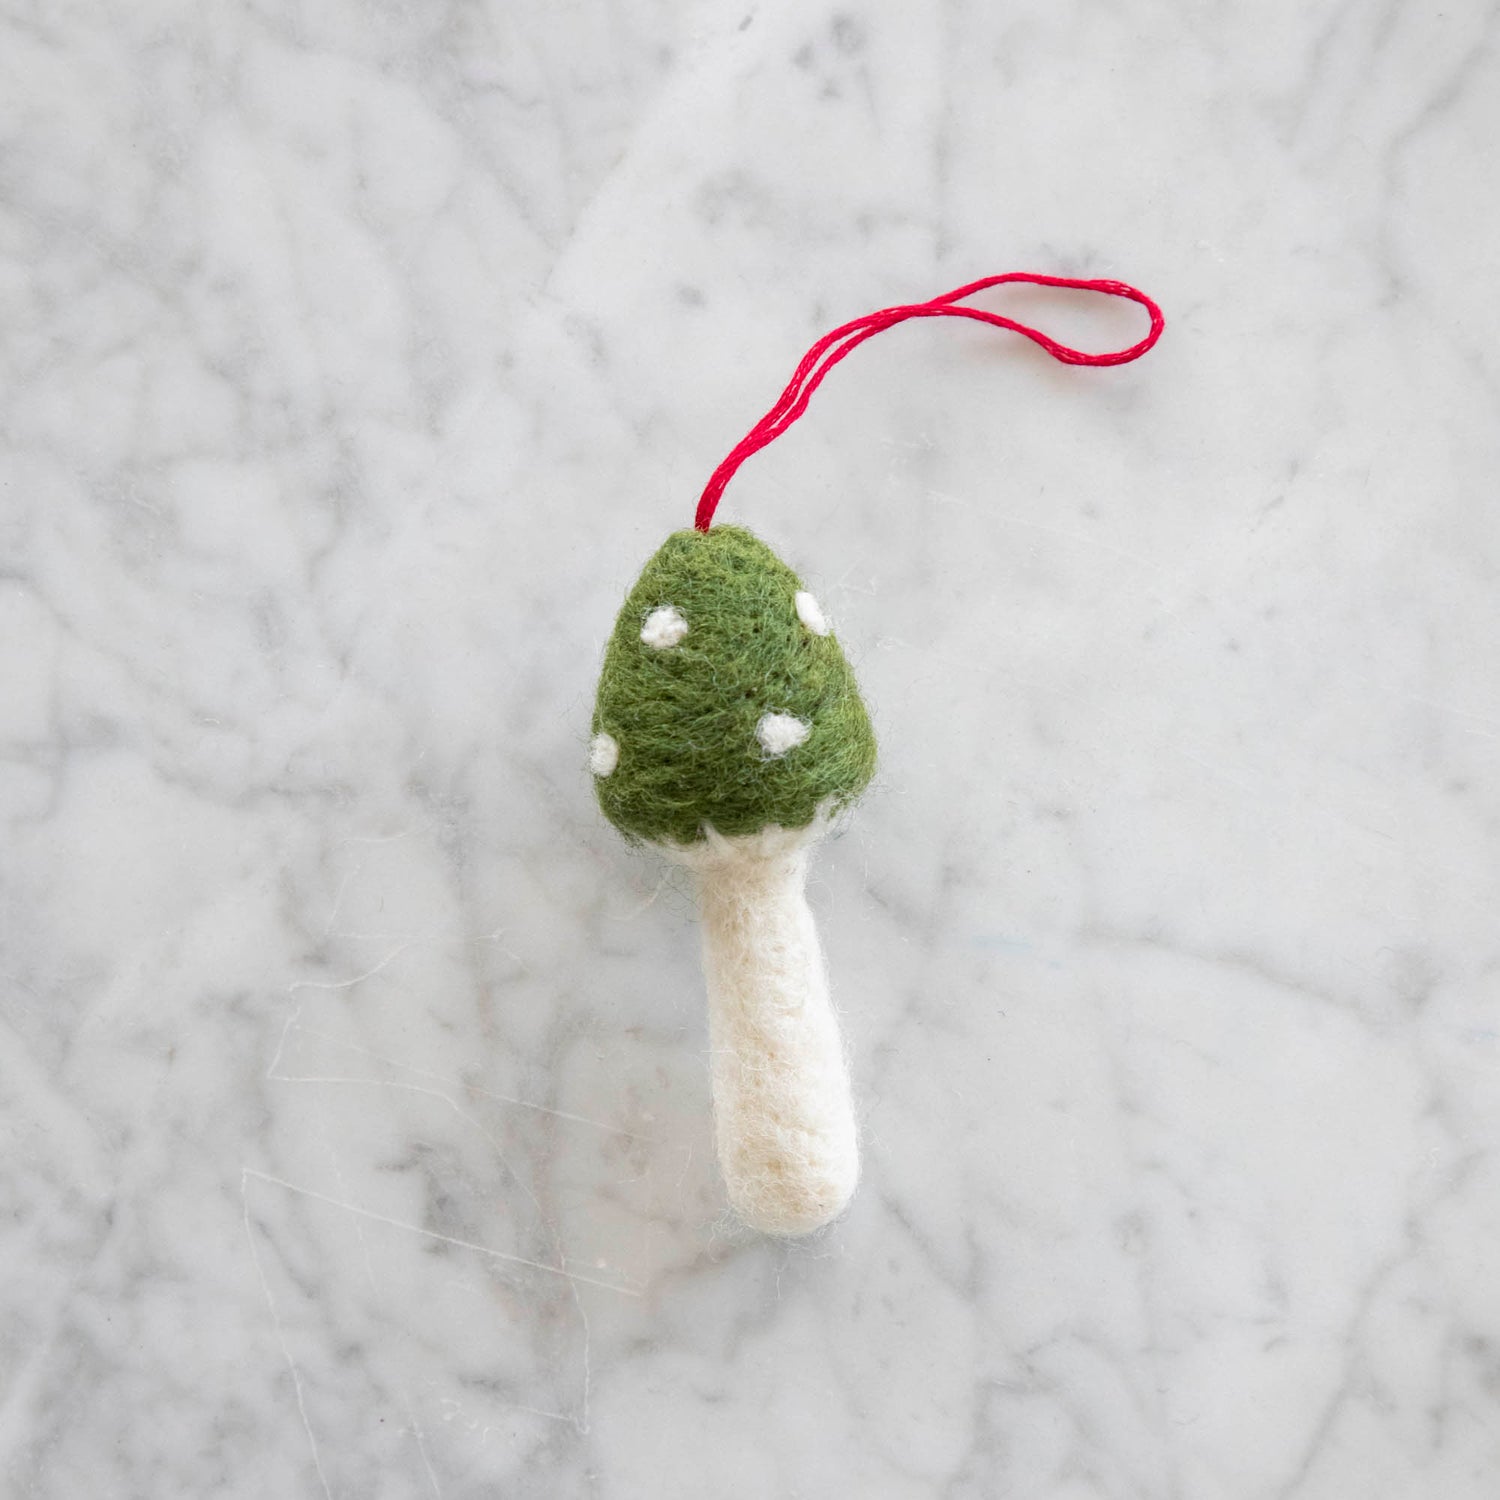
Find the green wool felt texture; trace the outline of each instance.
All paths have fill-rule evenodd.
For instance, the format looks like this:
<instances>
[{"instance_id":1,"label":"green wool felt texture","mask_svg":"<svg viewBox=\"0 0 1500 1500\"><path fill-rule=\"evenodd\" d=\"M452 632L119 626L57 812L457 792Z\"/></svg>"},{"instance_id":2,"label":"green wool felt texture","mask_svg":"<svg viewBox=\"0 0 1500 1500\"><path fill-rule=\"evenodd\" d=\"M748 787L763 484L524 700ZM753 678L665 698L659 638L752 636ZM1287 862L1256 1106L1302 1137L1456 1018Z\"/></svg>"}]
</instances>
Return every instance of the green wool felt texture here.
<instances>
[{"instance_id":1,"label":"green wool felt texture","mask_svg":"<svg viewBox=\"0 0 1500 1500\"><path fill-rule=\"evenodd\" d=\"M770 827L803 828L824 808L852 802L868 784L876 763L875 738L853 674L834 636L809 627L798 608L799 578L769 547L743 528L718 526L673 533L646 565L624 603L607 646L593 718L593 732L613 739L619 752L608 771L596 770L595 787L601 807L611 822L631 839L687 845L703 838L705 825L730 838ZM649 617L669 606L680 617L678 637L663 647L641 639ZM766 715L782 715L799 742L776 754L767 744Z\"/></svg>"}]
</instances>

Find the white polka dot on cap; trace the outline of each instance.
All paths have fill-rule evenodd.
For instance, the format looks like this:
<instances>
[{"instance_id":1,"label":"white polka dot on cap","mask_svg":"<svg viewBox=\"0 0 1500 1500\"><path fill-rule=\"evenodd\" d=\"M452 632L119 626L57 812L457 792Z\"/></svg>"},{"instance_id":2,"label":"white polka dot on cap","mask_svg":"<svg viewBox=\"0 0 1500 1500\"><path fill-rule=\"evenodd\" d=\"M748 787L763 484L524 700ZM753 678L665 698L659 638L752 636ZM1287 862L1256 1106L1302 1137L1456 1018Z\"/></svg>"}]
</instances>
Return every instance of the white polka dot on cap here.
<instances>
[{"instance_id":1,"label":"white polka dot on cap","mask_svg":"<svg viewBox=\"0 0 1500 1500\"><path fill-rule=\"evenodd\" d=\"M805 627L816 635L825 636L830 633L830 626L817 599L809 591L798 591L795 596L794 603L799 618Z\"/></svg>"},{"instance_id":2,"label":"white polka dot on cap","mask_svg":"<svg viewBox=\"0 0 1500 1500\"><path fill-rule=\"evenodd\" d=\"M640 633L640 639L646 646L659 650L675 648L688 633L689 627L685 617L672 605L663 605L652 610L646 618Z\"/></svg>"},{"instance_id":3,"label":"white polka dot on cap","mask_svg":"<svg viewBox=\"0 0 1500 1500\"><path fill-rule=\"evenodd\" d=\"M599 733L594 736L590 743L589 766L592 773L599 778L608 777L614 770L618 763L620 748L618 742L609 733Z\"/></svg>"},{"instance_id":4,"label":"white polka dot on cap","mask_svg":"<svg viewBox=\"0 0 1500 1500\"><path fill-rule=\"evenodd\" d=\"M762 716L757 725L756 736L765 752L773 758L782 756L806 741L811 731L811 725L794 716L773 711Z\"/></svg>"}]
</instances>

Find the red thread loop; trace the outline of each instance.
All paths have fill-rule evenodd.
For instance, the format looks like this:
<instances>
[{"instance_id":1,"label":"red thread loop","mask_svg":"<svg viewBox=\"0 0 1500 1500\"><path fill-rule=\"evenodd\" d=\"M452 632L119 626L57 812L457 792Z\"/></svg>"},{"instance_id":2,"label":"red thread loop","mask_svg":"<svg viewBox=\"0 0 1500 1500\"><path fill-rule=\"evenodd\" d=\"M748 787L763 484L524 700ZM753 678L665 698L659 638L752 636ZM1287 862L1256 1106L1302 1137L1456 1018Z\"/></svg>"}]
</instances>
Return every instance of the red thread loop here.
<instances>
[{"instance_id":1,"label":"red thread loop","mask_svg":"<svg viewBox=\"0 0 1500 1500\"><path fill-rule=\"evenodd\" d=\"M1117 280L1086 280L1015 271L978 280L926 302L888 308L857 318L827 333L810 348L778 400L712 473L698 504L694 526L707 532L724 489L743 462L782 434L805 412L811 396L832 368L868 338L906 319L945 316L963 317L1024 335L1064 364L1091 366L1111 366L1132 362L1151 349L1164 329L1164 316L1155 301L1137 289ZM1009 281L1096 292L1135 301L1148 311L1151 326L1145 337L1127 349L1094 355L1062 344L1037 329L1001 315L960 304L967 297Z\"/></svg>"}]
</instances>

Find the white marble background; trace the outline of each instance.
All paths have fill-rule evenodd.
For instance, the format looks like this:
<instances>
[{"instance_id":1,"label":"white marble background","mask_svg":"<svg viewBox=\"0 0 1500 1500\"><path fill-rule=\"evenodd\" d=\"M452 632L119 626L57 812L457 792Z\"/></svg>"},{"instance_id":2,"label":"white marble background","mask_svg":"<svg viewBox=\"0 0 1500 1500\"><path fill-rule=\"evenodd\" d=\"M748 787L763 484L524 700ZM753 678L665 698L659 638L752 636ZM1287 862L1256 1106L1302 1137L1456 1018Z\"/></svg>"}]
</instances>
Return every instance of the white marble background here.
<instances>
[{"instance_id":1,"label":"white marble background","mask_svg":"<svg viewBox=\"0 0 1500 1500\"><path fill-rule=\"evenodd\" d=\"M1500 1488L1500 423L1499 19L1493 5L960 3L647 0L183 0L114 6L9 0L0 23L0 1492L20 1497L600 1497L1014 1497L1018 1500L1489 1500ZM1016 266L1135 279L1163 302L1170 330L1151 358L1121 371L1064 370L1017 341L963 325L908 326L861 350L820 392L809 421L743 471L722 517L758 527L817 588L857 661L884 745L880 782L818 867L814 896L848 1030L867 1141L867 1180L849 1218L810 1244L767 1243L728 1221L712 1165L691 893L601 823L583 770L594 672L623 588L818 332L851 315ZM1022 293L1005 301L1096 347L1135 337L1129 311Z\"/></svg>"}]
</instances>

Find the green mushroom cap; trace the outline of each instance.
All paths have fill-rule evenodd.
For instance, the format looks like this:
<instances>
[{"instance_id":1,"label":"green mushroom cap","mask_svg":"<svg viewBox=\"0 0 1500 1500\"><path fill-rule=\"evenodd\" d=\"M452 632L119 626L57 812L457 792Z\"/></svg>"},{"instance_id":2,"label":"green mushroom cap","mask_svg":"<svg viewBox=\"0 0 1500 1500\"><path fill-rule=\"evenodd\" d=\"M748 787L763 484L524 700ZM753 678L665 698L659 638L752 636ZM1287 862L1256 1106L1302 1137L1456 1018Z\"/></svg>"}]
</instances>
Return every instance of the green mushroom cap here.
<instances>
[{"instance_id":1,"label":"green mushroom cap","mask_svg":"<svg viewBox=\"0 0 1500 1500\"><path fill-rule=\"evenodd\" d=\"M815 602L792 570L750 532L722 525L705 532L685 530L672 534L648 563L626 599L606 649L593 718L592 765L599 802L607 818L630 838L687 845L704 837L705 825L727 837L754 833L768 826L804 828L824 806L852 802L871 780L876 760L875 738L851 669Z\"/></svg>"}]
</instances>

